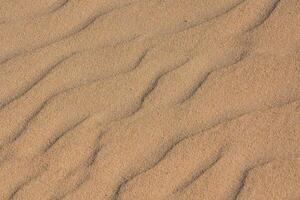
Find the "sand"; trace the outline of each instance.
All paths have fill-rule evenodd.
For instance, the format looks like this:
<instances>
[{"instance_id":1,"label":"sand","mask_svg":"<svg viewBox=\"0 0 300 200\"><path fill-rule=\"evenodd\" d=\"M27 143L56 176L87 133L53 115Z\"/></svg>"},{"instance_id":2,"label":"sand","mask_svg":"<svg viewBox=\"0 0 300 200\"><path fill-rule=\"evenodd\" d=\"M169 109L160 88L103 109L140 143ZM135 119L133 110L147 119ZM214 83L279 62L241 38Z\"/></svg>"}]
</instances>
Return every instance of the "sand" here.
<instances>
[{"instance_id":1,"label":"sand","mask_svg":"<svg viewBox=\"0 0 300 200\"><path fill-rule=\"evenodd\" d=\"M300 0L76 0L0 0L0 199L25 200L242 200L300 200Z\"/></svg>"}]
</instances>

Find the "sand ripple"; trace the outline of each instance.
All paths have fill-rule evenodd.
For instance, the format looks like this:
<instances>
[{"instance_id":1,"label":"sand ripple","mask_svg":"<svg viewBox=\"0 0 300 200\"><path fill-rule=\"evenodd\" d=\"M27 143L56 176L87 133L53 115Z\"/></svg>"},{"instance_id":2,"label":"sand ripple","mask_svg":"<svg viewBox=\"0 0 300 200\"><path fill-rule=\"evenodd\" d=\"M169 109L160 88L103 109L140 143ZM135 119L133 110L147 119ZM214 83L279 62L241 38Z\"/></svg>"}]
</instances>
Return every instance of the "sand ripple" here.
<instances>
[{"instance_id":1,"label":"sand ripple","mask_svg":"<svg viewBox=\"0 0 300 200\"><path fill-rule=\"evenodd\" d=\"M0 10L0 199L41 200L51 199L134 200L186 199L191 200L264 199L268 200L300 199L300 47L300 1L296 0L130 0L48 0L43 2L36 0L2 0Z\"/></svg>"}]
</instances>

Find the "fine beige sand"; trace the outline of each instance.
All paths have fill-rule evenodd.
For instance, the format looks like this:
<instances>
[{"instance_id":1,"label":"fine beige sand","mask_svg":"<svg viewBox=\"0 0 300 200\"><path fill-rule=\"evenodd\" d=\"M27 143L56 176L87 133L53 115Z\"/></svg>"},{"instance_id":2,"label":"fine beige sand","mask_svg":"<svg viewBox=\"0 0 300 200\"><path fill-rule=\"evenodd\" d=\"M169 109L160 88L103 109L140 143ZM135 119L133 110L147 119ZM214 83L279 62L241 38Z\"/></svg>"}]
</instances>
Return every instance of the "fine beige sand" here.
<instances>
[{"instance_id":1,"label":"fine beige sand","mask_svg":"<svg viewBox=\"0 0 300 200\"><path fill-rule=\"evenodd\" d=\"M300 0L0 0L0 200L216 200L300 200Z\"/></svg>"}]
</instances>

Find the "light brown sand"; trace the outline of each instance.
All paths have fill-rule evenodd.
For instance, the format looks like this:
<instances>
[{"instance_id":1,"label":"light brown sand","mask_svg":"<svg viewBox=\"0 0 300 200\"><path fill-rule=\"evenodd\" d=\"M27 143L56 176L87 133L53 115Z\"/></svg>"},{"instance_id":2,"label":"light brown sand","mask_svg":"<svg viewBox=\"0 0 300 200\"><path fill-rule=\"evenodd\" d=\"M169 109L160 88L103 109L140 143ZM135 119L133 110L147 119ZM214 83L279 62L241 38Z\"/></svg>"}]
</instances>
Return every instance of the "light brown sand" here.
<instances>
[{"instance_id":1,"label":"light brown sand","mask_svg":"<svg viewBox=\"0 0 300 200\"><path fill-rule=\"evenodd\" d=\"M164 199L189 200L300 200L300 12L300 0L294 0L42 0L0 0L0 199L48 200L160 200Z\"/></svg>"}]
</instances>

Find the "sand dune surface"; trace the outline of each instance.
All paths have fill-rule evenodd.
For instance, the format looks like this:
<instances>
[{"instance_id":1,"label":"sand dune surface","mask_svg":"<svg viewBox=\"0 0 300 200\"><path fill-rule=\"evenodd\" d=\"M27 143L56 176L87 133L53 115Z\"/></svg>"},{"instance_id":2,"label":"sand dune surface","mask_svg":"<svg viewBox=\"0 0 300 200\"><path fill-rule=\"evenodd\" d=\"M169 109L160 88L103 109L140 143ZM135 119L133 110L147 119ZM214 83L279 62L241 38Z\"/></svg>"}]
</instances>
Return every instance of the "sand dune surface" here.
<instances>
[{"instance_id":1,"label":"sand dune surface","mask_svg":"<svg viewBox=\"0 0 300 200\"><path fill-rule=\"evenodd\" d=\"M27 200L175 200L300 200L300 1L296 0L84 0L0 0L0 199Z\"/></svg>"}]
</instances>

